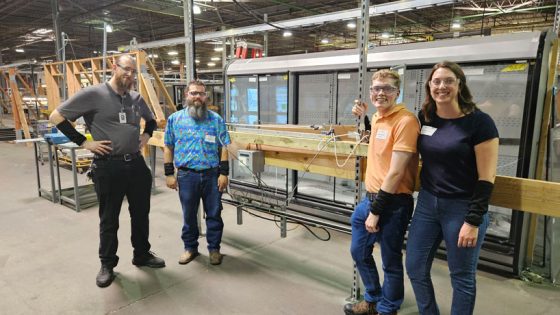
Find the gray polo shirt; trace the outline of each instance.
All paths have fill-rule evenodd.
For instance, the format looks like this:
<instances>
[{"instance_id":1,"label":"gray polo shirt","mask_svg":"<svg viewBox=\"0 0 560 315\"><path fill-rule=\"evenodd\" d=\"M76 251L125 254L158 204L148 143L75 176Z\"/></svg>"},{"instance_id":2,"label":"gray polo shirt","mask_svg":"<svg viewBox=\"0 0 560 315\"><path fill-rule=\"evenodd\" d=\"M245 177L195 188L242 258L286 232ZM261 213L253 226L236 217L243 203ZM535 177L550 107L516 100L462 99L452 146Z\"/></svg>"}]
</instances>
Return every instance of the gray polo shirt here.
<instances>
[{"instance_id":1,"label":"gray polo shirt","mask_svg":"<svg viewBox=\"0 0 560 315\"><path fill-rule=\"evenodd\" d=\"M72 97L60 105L57 109L62 116L70 121L74 121L78 118L83 116L85 122L94 140L98 141L103 140L110 140L112 143L112 155L117 155L139 152L139 146L140 118L142 118L147 122L155 118L140 94L134 91L130 91L123 96L115 92L108 83L86 87L81 90ZM126 114L126 120L123 119Z\"/></svg>"}]
</instances>

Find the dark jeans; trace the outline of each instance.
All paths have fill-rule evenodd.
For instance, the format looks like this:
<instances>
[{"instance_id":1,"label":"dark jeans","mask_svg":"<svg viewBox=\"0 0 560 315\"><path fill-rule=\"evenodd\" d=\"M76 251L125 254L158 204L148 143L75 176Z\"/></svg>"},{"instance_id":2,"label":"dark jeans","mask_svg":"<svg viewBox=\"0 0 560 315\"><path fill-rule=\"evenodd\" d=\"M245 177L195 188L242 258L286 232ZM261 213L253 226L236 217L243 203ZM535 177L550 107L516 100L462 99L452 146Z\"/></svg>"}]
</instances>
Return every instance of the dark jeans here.
<instances>
[{"instance_id":1,"label":"dark jeans","mask_svg":"<svg viewBox=\"0 0 560 315\"><path fill-rule=\"evenodd\" d=\"M380 231L370 234L365 228L365 222L370 212L371 201L367 198L363 199L354 210L351 219L352 230L351 253L365 288L365 301L376 303L378 313L391 313L399 309L404 299L404 276L402 256L402 250L405 232L413 209L413 199L411 195L404 196L400 195L380 217L378 224ZM383 287L381 286L377 267L372 255L375 242L380 244L381 250L382 266L384 273Z\"/></svg>"},{"instance_id":2,"label":"dark jeans","mask_svg":"<svg viewBox=\"0 0 560 315\"><path fill-rule=\"evenodd\" d=\"M182 239L184 243L184 249L188 251L198 251L198 244L199 231L197 221L197 217L200 200L202 197L204 211L206 215L207 239L208 247L208 251L219 250L223 232L223 222L221 216L221 194L218 189L217 178L218 180L218 169L216 168L201 172L179 169L177 176L179 191L179 195L182 206L183 214L183 218Z\"/></svg>"},{"instance_id":3,"label":"dark jeans","mask_svg":"<svg viewBox=\"0 0 560 315\"><path fill-rule=\"evenodd\" d=\"M151 247L148 240L149 232L149 220L151 185L152 179L151 173L142 156L127 162L120 160L94 160L92 167L95 187L99 204L100 230L100 237L99 256L102 264L111 267L115 267L120 259L117 255L118 242L117 233L119 226L119 216L124 196L126 196L129 204L129 211L131 219L131 239L135 258L141 258L146 256Z\"/></svg>"},{"instance_id":4,"label":"dark jeans","mask_svg":"<svg viewBox=\"0 0 560 315\"><path fill-rule=\"evenodd\" d=\"M476 272L478 259L488 224L488 214L484 215L482 223L479 227L477 245L473 248L457 247L459 232L464 222L464 218L468 211L469 199L456 199L438 198L427 191L421 190L418 197L416 207L409 230L406 254L406 267L415 295L420 315L436 315L440 314L437 304L434 289L431 278L431 269L435 254L442 240L446 242L447 258L453 292L451 315L468 315L473 314L476 295Z\"/></svg>"}]
</instances>

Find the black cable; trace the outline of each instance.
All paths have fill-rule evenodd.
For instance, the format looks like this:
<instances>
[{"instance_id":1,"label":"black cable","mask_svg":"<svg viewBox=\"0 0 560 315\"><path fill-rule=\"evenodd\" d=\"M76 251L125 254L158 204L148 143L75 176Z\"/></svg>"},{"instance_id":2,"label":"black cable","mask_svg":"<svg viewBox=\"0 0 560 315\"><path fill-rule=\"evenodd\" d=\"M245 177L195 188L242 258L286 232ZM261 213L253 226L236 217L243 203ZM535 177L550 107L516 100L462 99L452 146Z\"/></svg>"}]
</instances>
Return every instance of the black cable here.
<instances>
[{"instance_id":1,"label":"black cable","mask_svg":"<svg viewBox=\"0 0 560 315\"><path fill-rule=\"evenodd\" d=\"M246 12L261 22L265 23L277 29L281 30L285 30L285 28L283 28L268 22L269 21L266 21L255 14L250 10L236 0L234 0L232 1Z\"/></svg>"},{"instance_id":2,"label":"black cable","mask_svg":"<svg viewBox=\"0 0 560 315\"><path fill-rule=\"evenodd\" d=\"M300 221L293 219L287 219L287 223L296 224L300 225L307 229L311 234L319 240L324 241L329 241L331 238L331 234L326 228L322 227L315 226L316 228L321 229L328 235L324 238L321 238L318 234L311 230L309 226L306 224ZM280 221L276 219L272 219L259 215L256 214L248 210L243 207L240 207L241 210L253 216L264 220L271 221L276 223L280 222ZM278 215L274 215L275 218ZM277 224L276 225L279 227Z\"/></svg>"}]
</instances>

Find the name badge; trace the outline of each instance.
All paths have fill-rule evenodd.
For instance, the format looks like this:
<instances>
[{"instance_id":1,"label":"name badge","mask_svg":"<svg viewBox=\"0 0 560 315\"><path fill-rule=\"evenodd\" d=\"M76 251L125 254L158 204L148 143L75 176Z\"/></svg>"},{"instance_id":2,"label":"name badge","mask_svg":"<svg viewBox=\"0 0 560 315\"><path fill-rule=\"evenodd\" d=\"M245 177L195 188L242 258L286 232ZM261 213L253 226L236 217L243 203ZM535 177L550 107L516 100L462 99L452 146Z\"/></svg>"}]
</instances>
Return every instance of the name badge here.
<instances>
[{"instance_id":1,"label":"name badge","mask_svg":"<svg viewBox=\"0 0 560 315\"><path fill-rule=\"evenodd\" d=\"M215 143L215 136L207 135L205 137L205 141L211 143Z\"/></svg>"},{"instance_id":2,"label":"name badge","mask_svg":"<svg viewBox=\"0 0 560 315\"><path fill-rule=\"evenodd\" d=\"M127 121L126 113L122 112L119 112L119 122L124 124L128 122Z\"/></svg>"},{"instance_id":3,"label":"name badge","mask_svg":"<svg viewBox=\"0 0 560 315\"><path fill-rule=\"evenodd\" d=\"M430 126L426 126L426 125L421 128L421 134L423 135L432 136L436 131L438 129Z\"/></svg>"},{"instance_id":4,"label":"name badge","mask_svg":"<svg viewBox=\"0 0 560 315\"><path fill-rule=\"evenodd\" d=\"M388 131L386 130L379 129L376 134L376 139L379 139L383 140L387 139L388 133Z\"/></svg>"}]
</instances>

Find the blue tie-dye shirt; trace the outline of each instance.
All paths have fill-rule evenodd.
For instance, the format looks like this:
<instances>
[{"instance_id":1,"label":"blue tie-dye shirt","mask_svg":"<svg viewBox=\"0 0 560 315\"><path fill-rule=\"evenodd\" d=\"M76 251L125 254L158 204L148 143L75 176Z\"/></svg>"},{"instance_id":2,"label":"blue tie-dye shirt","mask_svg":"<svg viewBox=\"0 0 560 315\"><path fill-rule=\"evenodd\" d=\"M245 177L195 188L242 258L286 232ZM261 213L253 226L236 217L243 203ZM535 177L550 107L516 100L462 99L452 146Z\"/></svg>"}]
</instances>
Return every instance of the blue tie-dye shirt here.
<instances>
[{"instance_id":1,"label":"blue tie-dye shirt","mask_svg":"<svg viewBox=\"0 0 560 315\"><path fill-rule=\"evenodd\" d=\"M215 112L208 110L208 114L205 120L198 121L191 117L186 108L170 115L168 119L165 131L164 142L165 145L173 148L174 156L174 163L176 167L184 167L197 170L201 170L219 167L220 157L218 154L218 148L222 146L231 144L230 139L223 119Z\"/></svg>"}]
</instances>

